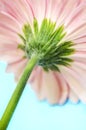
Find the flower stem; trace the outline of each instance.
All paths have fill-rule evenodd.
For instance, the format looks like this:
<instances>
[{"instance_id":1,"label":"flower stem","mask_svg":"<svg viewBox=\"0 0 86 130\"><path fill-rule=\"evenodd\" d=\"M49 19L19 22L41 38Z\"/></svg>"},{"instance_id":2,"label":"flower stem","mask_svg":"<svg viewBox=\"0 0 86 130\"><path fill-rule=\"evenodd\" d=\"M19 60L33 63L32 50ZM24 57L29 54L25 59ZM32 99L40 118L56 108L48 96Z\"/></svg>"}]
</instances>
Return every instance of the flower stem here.
<instances>
[{"instance_id":1,"label":"flower stem","mask_svg":"<svg viewBox=\"0 0 86 130\"><path fill-rule=\"evenodd\" d=\"M20 98L23 91L25 87L27 81L33 69L37 63L38 61L38 55L34 55L36 56L33 56L29 62L28 62L24 71L20 79L14 92L9 102L3 115L0 121L0 130L6 130L9 123L13 114L16 107Z\"/></svg>"}]
</instances>

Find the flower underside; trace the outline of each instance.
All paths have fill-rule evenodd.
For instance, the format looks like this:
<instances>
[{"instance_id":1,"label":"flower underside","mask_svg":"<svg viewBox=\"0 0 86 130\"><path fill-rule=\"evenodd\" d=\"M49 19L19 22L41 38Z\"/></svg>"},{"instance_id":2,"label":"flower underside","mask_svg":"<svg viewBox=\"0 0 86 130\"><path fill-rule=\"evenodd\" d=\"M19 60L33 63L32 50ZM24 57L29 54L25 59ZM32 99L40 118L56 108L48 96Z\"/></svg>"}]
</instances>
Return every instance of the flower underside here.
<instances>
[{"instance_id":1,"label":"flower underside","mask_svg":"<svg viewBox=\"0 0 86 130\"><path fill-rule=\"evenodd\" d=\"M62 65L67 66L72 64L70 63L74 61L68 57L75 52L75 49L73 48L74 44L72 41L64 41L63 38L65 37L66 33L63 25L62 25L57 28L56 27L56 23L54 23L50 20L46 19L43 20L41 25L39 28L37 20L34 18L33 24L33 28L32 29L29 23L28 23L24 25L22 31L23 29L23 35L19 34L18 34L21 39L22 39L22 43L20 44L19 44L18 48L22 49L25 53L25 57L30 58L34 54L38 54L39 56L39 60L38 65L42 66L44 70L48 71L49 70L55 70L59 71L59 65Z\"/></svg>"}]
</instances>

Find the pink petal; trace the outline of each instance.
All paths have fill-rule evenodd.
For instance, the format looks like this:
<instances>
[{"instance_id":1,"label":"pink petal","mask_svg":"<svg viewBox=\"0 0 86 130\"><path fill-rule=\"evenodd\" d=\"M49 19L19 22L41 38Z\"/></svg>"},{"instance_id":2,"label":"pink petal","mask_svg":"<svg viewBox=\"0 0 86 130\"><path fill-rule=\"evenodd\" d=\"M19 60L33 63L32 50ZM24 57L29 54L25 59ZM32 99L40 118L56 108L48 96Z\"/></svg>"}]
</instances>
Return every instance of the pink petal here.
<instances>
[{"instance_id":1,"label":"pink petal","mask_svg":"<svg viewBox=\"0 0 86 130\"><path fill-rule=\"evenodd\" d=\"M0 11L3 10L5 10L4 4L0 1Z\"/></svg>"},{"instance_id":2,"label":"pink petal","mask_svg":"<svg viewBox=\"0 0 86 130\"><path fill-rule=\"evenodd\" d=\"M74 10L77 6L77 4L78 0L69 0L71 1L67 0L59 0L57 13L58 13L57 17L58 15L57 20L57 24L59 25L60 24L64 24L64 22L66 26L66 24L67 18L71 15L69 15L72 11L73 8Z\"/></svg>"},{"instance_id":3,"label":"pink petal","mask_svg":"<svg viewBox=\"0 0 86 130\"><path fill-rule=\"evenodd\" d=\"M0 20L1 18L0 23L0 27L2 25L9 28L10 29L18 33L18 32L22 31L20 29L20 25L18 21L15 20L17 19L15 19L8 14L3 12L0 12Z\"/></svg>"},{"instance_id":4,"label":"pink petal","mask_svg":"<svg viewBox=\"0 0 86 130\"><path fill-rule=\"evenodd\" d=\"M14 0L17 5L19 8L18 7L19 14L20 12L23 18L24 21L25 19L25 22L29 22L31 24L33 20L33 16L30 8L26 0L22 0L18 1L19 0Z\"/></svg>"},{"instance_id":5,"label":"pink petal","mask_svg":"<svg viewBox=\"0 0 86 130\"><path fill-rule=\"evenodd\" d=\"M18 81L21 76L22 72L23 72L25 67L27 63L27 59L22 59L24 58L21 59L16 61L9 64L8 65L6 69L6 72L10 72L15 74L15 80Z\"/></svg>"},{"instance_id":6,"label":"pink petal","mask_svg":"<svg viewBox=\"0 0 86 130\"><path fill-rule=\"evenodd\" d=\"M70 89L69 93L69 97L70 101L74 103L78 103L79 99L77 95L76 95L72 89Z\"/></svg>"},{"instance_id":7,"label":"pink petal","mask_svg":"<svg viewBox=\"0 0 86 130\"><path fill-rule=\"evenodd\" d=\"M29 20L30 16L31 16L31 12L28 12L26 10L26 4L24 0L22 1L23 0L18 1L16 0L8 2L10 1L8 0L4 0L0 2L4 5L5 8L5 11L10 15L16 19L18 20L16 21L18 21L22 24ZM28 11L30 10L28 7ZM29 14L29 18L28 16ZM16 7L16 5L17 5L17 6Z\"/></svg>"},{"instance_id":8,"label":"pink petal","mask_svg":"<svg viewBox=\"0 0 86 130\"><path fill-rule=\"evenodd\" d=\"M10 49L9 47L7 51L0 51L0 60L2 60L6 62L11 63L14 61L21 59L23 56L24 58L24 52L18 49L14 49L16 48L9 50Z\"/></svg>"},{"instance_id":9,"label":"pink petal","mask_svg":"<svg viewBox=\"0 0 86 130\"><path fill-rule=\"evenodd\" d=\"M71 57L74 61L78 61L81 62L86 63L86 51L77 51L77 52L70 56L70 59Z\"/></svg>"},{"instance_id":10,"label":"pink petal","mask_svg":"<svg viewBox=\"0 0 86 130\"><path fill-rule=\"evenodd\" d=\"M86 34L80 34L82 35L76 38L73 39L75 40L72 40L76 43L77 41L79 43L84 42L85 43Z\"/></svg>"},{"instance_id":11,"label":"pink petal","mask_svg":"<svg viewBox=\"0 0 86 130\"><path fill-rule=\"evenodd\" d=\"M4 26L0 26L0 36L5 36L9 38L10 36L12 40L12 37L14 40L15 38L17 42L17 39L19 42L19 38L17 34L11 30L10 30ZM5 40L6 40L6 39L5 38Z\"/></svg>"},{"instance_id":12,"label":"pink petal","mask_svg":"<svg viewBox=\"0 0 86 130\"><path fill-rule=\"evenodd\" d=\"M73 66L76 66L74 67L81 69L79 70L83 69L81 70L86 70L86 64L82 62L78 62L76 60L73 64Z\"/></svg>"},{"instance_id":13,"label":"pink petal","mask_svg":"<svg viewBox=\"0 0 86 130\"><path fill-rule=\"evenodd\" d=\"M83 24L74 30L69 33L66 37L67 37L67 41L69 39L73 41L74 39L79 37L83 34L84 35L86 35L86 30L85 32L86 28L86 24L84 22ZM74 26L75 26L75 25L74 24ZM69 28L69 30L70 30L70 29Z\"/></svg>"},{"instance_id":14,"label":"pink petal","mask_svg":"<svg viewBox=\"0 0 86 130\"><path fill-rule=\"evenodd\" d=\"M86 4L85 0L83 0L83 2L71 11L71 12L68 18L67 19L67 23L66 21L67 27L71 27L74 23L75 24L77 25L75 27L73 25L73 28L77 28L76 27L82 22L83 22L84 19L85 21L85 17L84 17L86 10ZM79 23L77 24L76 21L77 23L79 19ZM78 0L76 0L76 1L77 1Z\"/></svg>"},{"instance_id":15,"label":"pink petal","mask_svg":"<svg viewBox=\"0 0 86 130\"><path fill-rule=\"evenodd\" d=\"M81 66L73 64L71 68L72 68L75 73L79 75L82 75L84 77L80 80L84 81L82 82L85 83L86 75L86 66L83 65Z\"/></svg>"},{"instance_id":16,"label":"pink petal","mask_svg":"<svg viewBox=\"0 0 86 130\"><path fill-rule=\"evenodd\" d=\"M33 74L31 75L36 74L36 77L33 78L33 82L31 82L32 89L35 91L37 96L39 100L44 100L46 97L46 93L45 89L44 80L43 71L42 73L43 70L39 67L37 67L36 70L35 74L34 71L31 73Z\"/></svg>"},{"instance_id":17,"label":"pink petal","mask_svg":"<svg viewBox=\"0 0 86 130\"><path fill-rule=\"evenodd\" d=\"M2 50L3 51L7 50L7 51L11 49L13 50L17 50L18 48L18 43L11 41L9 42L8 40L7 42L2 40L1 39L0 50L0 54Z\"/></svg>"},{"instance_id":18,"label":"pink petal","mask_svg":"<svg viewBox=\"0 0 86 130\"><path fill-rule=\"evenodd\" d=\"M54 72L45 72L41 69L38 69L36 77L33 82L31 82L32 87L35 91L37 95L37 96L40 100L47 99L49 103L53 104L58 103L60 96L60 88L58 83L53 73Z\"/></svg>"},{"instance_id":19,"label":"pink petal","mask_svg":"<svg viewBox=\"0 0 86 130\"><path fill-rule=\"evenodd\" d=\"M79 75L74 71L70 69L65 67L61 67L61 71L65 79L69 85L69 86L79 98L83 103L86 103L86 90L85 81L81 79L84 79L80 77L82 76L80 75Z\"/></svg>"},{"instance_id":20,"label":"pink petal","mask_svg":"<svg viewBox=\"0 0 86 130\"><path fill-rule=\"evenodd\" d=\"M60 104L66 103L64 102L66 101L68 97L68 93L69 89L67 84L65 80L64 81L64 77L59 73L57 72L53 74L56 76L57 81L59 84L60 90L61 88L61 93L59 101L59 105Z\"/></svg>"},{"instance_id":21,"label":"pink petal","mask_svg":"<svg viewBox=\"0 0 86 130\"><path fill-rule=\"evenodd\" d=\"M38 1L39 0L35 1L37 0L26 0L31 9L32 12L34 17L38 20L39 25L40 25L45 16L46 8L46 0L42 0Z\"/></svg>"},{"instance_id":22,"label":"pink petal","mask_svg":"<svg viewBox=\"0 0 86 130\"><path fill-rule=\"evenodd\" d=\"M46 92L46 97L48 101L50 104L54 104L58 103L60 98L61 92L59 85L59 83L58 83L56 78L53 73L54 72L49 71L51 72L43 72L44 76L44 81Z\"/></svg>"},{"instance_id":23,"label":"pink petal","mask_svg":"<svg viewBox=\"0 0 86 130\"><path fill-rule=\"evenodd\" d=\"M81 51L86 52L86 43L82 43L80 44L79 44L73 48L77 49L75 50L77 51Z\"/></svg>"}]
</instances>

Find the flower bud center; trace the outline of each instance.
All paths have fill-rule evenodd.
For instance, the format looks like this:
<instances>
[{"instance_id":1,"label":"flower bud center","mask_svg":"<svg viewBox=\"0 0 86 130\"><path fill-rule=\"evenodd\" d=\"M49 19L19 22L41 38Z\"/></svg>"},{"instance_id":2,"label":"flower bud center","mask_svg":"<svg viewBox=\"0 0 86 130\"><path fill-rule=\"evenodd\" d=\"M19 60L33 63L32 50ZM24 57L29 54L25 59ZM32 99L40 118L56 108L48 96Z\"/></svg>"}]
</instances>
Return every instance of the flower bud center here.
<instances>
[{"instance_id":1,"label":"flower bud center","mask_svg":"<svg viewBox=\"0 0 86 130\"><path fill-rule=\"evenodd\" d=\"M73 48L74 44L72 41L64 41L64 37L66 36L66 33L63 25L62 25L57 28L56 27L56 23L54 23L50 20L46 19L43 20L41 26L39 27L36 19L34 19L33 23L33 27L31 27L29 23L28 23L24 25L22 31L23 29L23 35L19 34L19 35L22 40L22 44L19 44L18 48L22 49L25 53L27 58L28 56L30 59L33 54L38 54L39 56L39 60L38 65L42 66L45 70L55 70L59 71L59 65L63 65L66 66L70 65L70 64L73 60L68 57L75 52L75 49Z\"/></svg>"}]
</instances>

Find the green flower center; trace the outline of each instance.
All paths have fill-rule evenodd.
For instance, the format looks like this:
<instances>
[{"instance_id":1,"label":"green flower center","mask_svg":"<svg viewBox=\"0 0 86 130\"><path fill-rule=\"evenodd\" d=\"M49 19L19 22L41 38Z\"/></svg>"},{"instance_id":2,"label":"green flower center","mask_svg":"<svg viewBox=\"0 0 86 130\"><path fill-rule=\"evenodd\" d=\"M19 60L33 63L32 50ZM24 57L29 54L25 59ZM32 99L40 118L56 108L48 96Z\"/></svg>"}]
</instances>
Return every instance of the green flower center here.
<instances>
[{"instance_id":1,"label":"green flower center","mask_svg":"<svg viewBox=\"0 0 86 130\"><path fill-rule=\"evenodd\" d=\"M54 23L50 20L46 19L43 20L41 26L39 27L36 19L34 19L33 24L33 28L31 27L29 23L28 23L24 25L22 31L23 29L23 35L19 34L19 36L22 40L22 44L19 44L18 48L22 49L25 53L25 56L31 58L32 55L34 54L38 54L39 56L39 60L38 65L42 66L44 69L48 71L49 69L51 70L55 70L59 71L59 65L63 65L66 66L70 65L73 60L68 57L75 52L75 49L73 48L74 44L72 41L64 41L63 38L65 37L66 33L63 25L56 28L56 23Z\"/></svg>"}]
</instances>

